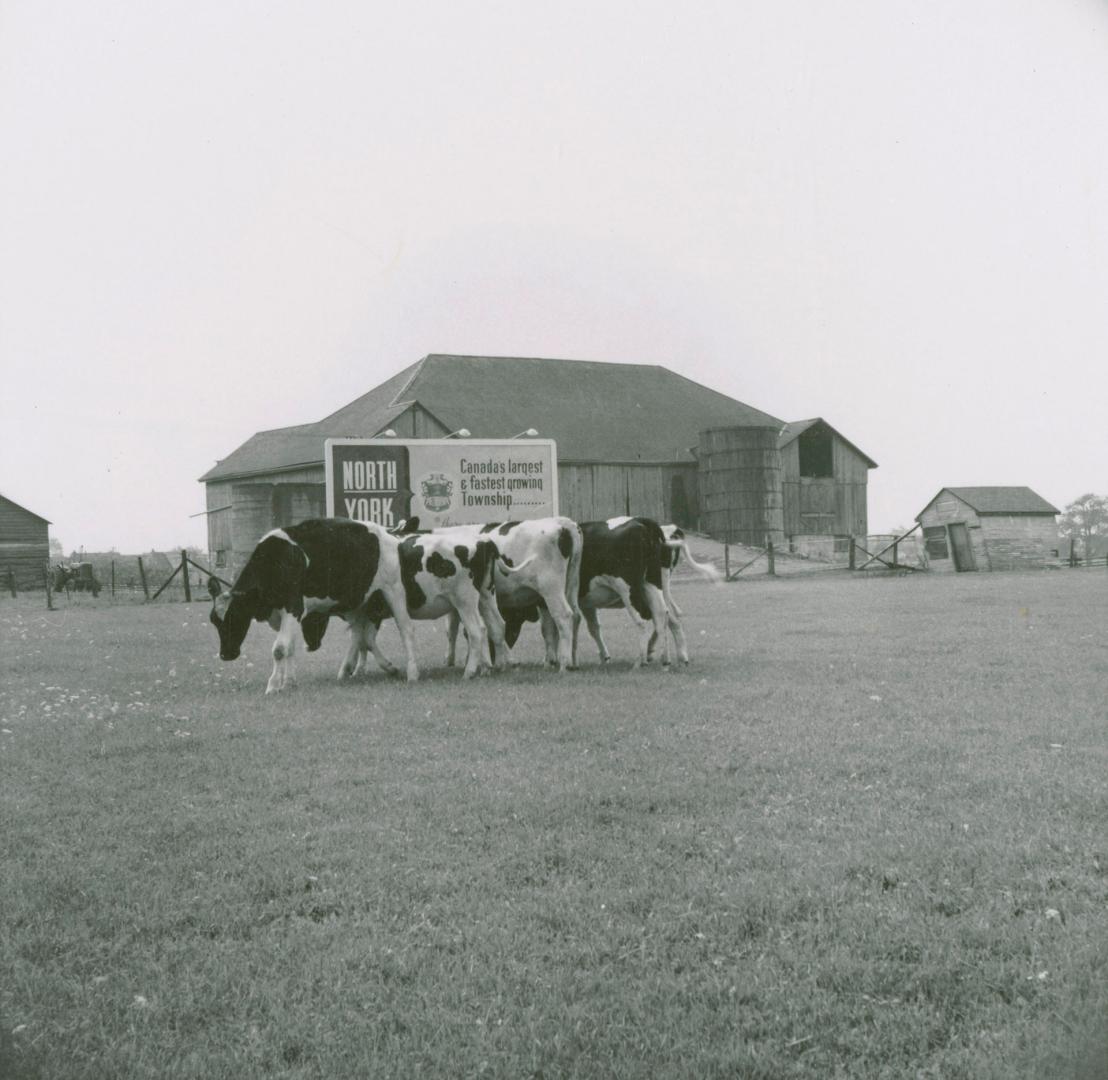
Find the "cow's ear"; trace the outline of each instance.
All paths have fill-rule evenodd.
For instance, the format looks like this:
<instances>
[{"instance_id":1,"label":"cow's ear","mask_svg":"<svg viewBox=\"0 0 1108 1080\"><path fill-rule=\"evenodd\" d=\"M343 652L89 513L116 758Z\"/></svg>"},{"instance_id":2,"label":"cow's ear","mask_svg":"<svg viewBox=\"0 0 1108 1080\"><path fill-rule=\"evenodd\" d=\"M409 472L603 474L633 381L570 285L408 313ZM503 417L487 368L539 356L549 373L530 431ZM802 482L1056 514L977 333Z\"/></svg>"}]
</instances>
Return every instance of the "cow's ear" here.
<instances>
[{"instance_id":1,"label":"cow's ear","mask_svg":"<svg viewBox=\"0 0 1108 1080\"><path fill-rule=\"evenodd\" d=\"M214 601L221 593L221 586L218 580L213 577L209 577L207 584L207 587L209 594Z\"/></svg>"}]
</instances>

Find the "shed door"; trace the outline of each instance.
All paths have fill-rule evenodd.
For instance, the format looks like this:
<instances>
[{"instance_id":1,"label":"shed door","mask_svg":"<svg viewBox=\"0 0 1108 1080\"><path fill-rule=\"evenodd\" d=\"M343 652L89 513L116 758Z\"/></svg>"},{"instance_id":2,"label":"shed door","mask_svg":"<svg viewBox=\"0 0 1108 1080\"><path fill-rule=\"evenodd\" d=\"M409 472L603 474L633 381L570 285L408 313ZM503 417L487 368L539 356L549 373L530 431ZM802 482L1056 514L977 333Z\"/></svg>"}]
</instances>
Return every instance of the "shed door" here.
<instances>
[{"instance_id":1,"label":"shed door","mask_svg":"<svg viewBox=\"0 0 1108 1080\"><path fill-rule=\"evenodd\" d=\"M951 523L949 527L951 545L956 571L969 571L976 570L975 561L967 527L964 523Z\"/></svg>"}]
</instances>

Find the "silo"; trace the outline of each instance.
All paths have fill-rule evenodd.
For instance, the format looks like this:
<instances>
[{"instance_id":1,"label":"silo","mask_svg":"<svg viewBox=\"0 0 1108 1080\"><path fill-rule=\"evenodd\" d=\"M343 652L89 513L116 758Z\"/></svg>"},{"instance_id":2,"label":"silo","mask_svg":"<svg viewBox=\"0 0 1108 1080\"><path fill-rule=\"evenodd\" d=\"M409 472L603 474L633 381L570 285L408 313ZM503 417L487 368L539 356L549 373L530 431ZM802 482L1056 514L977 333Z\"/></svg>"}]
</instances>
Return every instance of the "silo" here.
<instances>
[{"instance_id":1,"label":"silo","mask_svg":"<svg viewBox=\"0 0 1108 1080\"><path fill-rule=\"evenodd\" d=\"M715 539L761 548L770 540L776 544L784 544L784 521L781 459L777 444L779 432L777 427L750 426L706 429L700 432L698 454L699 461L698 478L701 528Z\"/></svg>"},{"instance_id":2,"label":"silo","mask_svg":"<svg viewBox=\"0 0 1108 1080\"><path fill-rule=\"evenodd\" d=\"M231 563L234 574L238 574L261 538L274 527L273 483L234 484L231 491L231 522L232 550Z\"/></svg>"}]
</instances>

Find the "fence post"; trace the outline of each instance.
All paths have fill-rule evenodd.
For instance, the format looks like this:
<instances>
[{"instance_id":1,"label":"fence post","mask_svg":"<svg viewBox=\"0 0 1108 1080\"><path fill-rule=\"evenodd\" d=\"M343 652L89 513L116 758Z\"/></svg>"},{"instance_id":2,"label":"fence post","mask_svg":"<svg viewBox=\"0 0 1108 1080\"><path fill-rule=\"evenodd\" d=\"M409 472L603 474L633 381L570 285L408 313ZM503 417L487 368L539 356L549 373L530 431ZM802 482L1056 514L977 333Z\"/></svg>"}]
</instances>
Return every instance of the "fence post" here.
<instances>
[{"instance_id":1,"label":"fence post","mask_svg":"<svg viewBox=\"0 0 1108 1080\"><path fill-rule=\"evenodd\" d=\"M895 541L893 545L892 551L893 557L892 561L894 566L898 566L899 562L898 553L899 541Z\"/></svg>"},{"instance_id":2,"label":"fence post","mask_svg":"<svg viewBox=\"0 0 1108 1080\"><path fill-rule=\"evenodd\" d=\"M114 599L116 592L116 584L115 561L114 558L111 562L111 594Z\"/></svg>"},{"instance_id":3,"label":"fence post","mask_svg":"<svg viewBox=\"0 0 1108 1080\"><path fill-rule=\"evenodd\" d=\"M182 548L181 555L181 568L183 580L185 597L185 601L190 603L192 599L189 578L189 565L186 551Z\"/></svg>"},{"instance_id":4,"label":"fence post","mask_svg":"<svg viewBox=\"0 0 1108 1080\"><path fill-rule=\"evenodd\" d=\"M849 570L854 571L856 568L856 542L854 536L851 534L849 545Z\"/></svg>"},{"instance_id":5,"label":"fence post","mask_svg":"<svg viewBox=\"0 0 1108 1080\"><path fill-rule=\"evenodd\" d=\"M1073 568L1077 565L1075 553L1075 542L1074 537L1071 536L1069 563L1070 568Z\"/></svg>"},{"instance_id":6,"label":"fence post","mask_svg":"<svg viewBox=\"0 0 1108 1080\"><path fill-rule=\"evenodd\" d=\"M14 570L10 565L7 572L8 586L12 598L16 598L17 593L14 575Z\"/></svg>"},{"instance_id":7,"label":"fence post","mask_svg":"<svg viewBox=\"0 0 1108 1080\"><path fill-rule=\"evenodd\" d=\"M767 544L767 550L768 572L769 576L775 576L775 555L774 546L772 540L769 540Z\"/></svg>"},{"instance_id":8,"label":"fence post","mask_svg":"<svg viewBox=\"0 0 1108 1080\"><path fill-rule=\"evenodd\" d=\"M47 605L47 610L51 611L55 610L53 605L51 576L50 572L49 563L43 568Z\"/></svg>"},{"instance_id":9,"label":"fence post","mask_svg":"<svg viewBox=\"0 0 1108 1080\"><path fill-rule=\"evenodd\" d=\"M143 564L142 557L138 555L137 560L139 573L144 595L146 600L149 600L150 596L144 568Z\"/></svg>"}]
</instances>

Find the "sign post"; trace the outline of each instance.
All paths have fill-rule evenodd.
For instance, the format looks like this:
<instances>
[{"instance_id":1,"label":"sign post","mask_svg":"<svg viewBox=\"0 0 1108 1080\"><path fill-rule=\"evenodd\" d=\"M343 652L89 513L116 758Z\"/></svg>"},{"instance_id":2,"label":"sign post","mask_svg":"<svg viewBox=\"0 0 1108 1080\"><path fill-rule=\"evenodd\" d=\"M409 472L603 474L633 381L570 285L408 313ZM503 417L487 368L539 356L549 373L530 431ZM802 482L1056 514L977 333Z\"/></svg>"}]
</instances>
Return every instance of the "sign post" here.
<instances>
[{"instance_id":1,"label":"sign post","mask_svg":"<svg viewBox=\"0 0 1108 1080\"><path fill-rule=\"evenodd\" d=\"M325 441L326 514L373 522L390 529L415 516L421 529L438 528L454 525L550 517L558 514L557 457L553 439L467 439L332 438Z\"/></svg>"}]
</instances>

